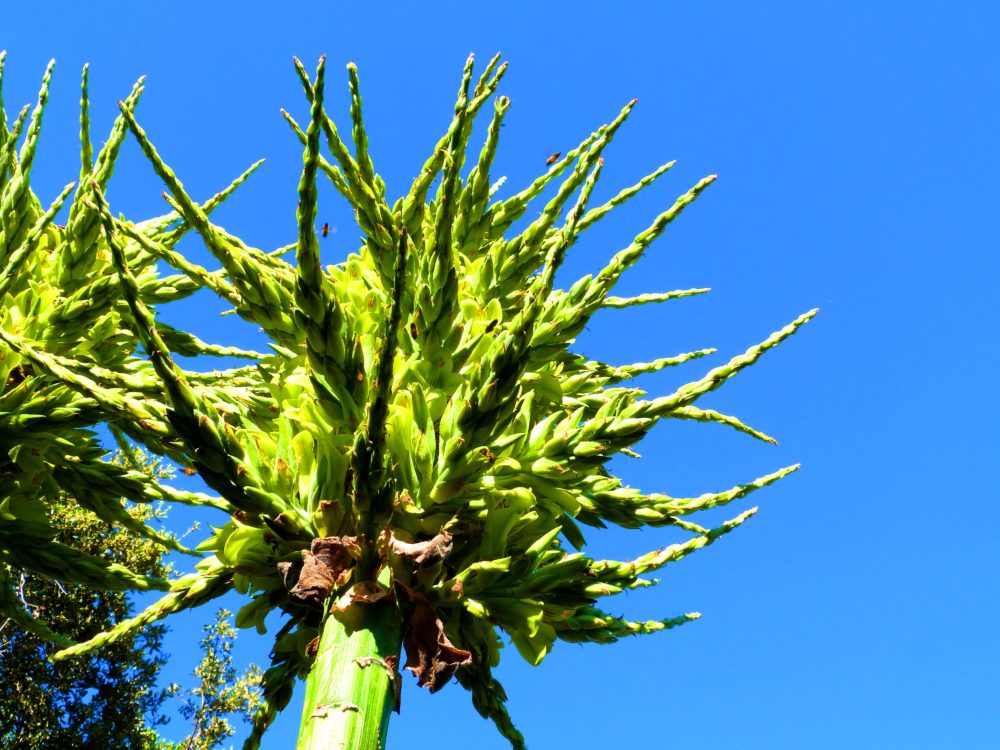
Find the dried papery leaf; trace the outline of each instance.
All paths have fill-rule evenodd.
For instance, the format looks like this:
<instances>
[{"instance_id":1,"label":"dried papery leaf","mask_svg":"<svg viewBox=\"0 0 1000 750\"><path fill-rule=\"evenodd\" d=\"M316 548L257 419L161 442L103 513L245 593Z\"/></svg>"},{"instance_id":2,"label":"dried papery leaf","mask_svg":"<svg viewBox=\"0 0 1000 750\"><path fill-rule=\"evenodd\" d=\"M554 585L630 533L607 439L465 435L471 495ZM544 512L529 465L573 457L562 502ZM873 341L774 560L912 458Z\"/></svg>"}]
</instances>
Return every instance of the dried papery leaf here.
<instances>
[{"instance_id":1,"label":"dried papery leaf","mask_svg":"<svg viewBox=\"0 0 1000 750\"><path fill-rule=\"evenodd\" d=\"M310 659L314 659L318 651L319 646L320 642L320 637L316 635L307 645L305 650L306 656Z\"/></svg>"},{"instance_id":2,"label":"dried papery leaf","mask_svg":"<svg viewBox=\"0 0 1000 750\"><path fill-rule=\"evenodd\" d=\"M314 606L320 606L334 589L346 583L352 573L356 557L360 549L356 537L333 537L313 538L309 552L304 550L302 568L296 584L288 593L291 598L300 602Z\"/></svg>"},{"instance_id":3,"label":"dried papery leaf","mask_svg":"<svg viewBox=\"0 0 1000 750\"><path fill-rule=\"evenodd\" d=\"M352 605L359 604L370 605L383 599L390 593L377 583L372 581L365 581L353 586L339 598L337 602L331 607L331 611L340 612L346 612Z\"/></svg>"},{"instance_id":4,"label":"dried papery leaf","mask_svg":"<svg viewBox=\"0 0 1000 750\"><path fill-rule=\"evenodd\" d=\"M431 564L441 561L451 553L453 546L453 537L447 530L443 530L429 540L418 542L408 542L397 539L393 536L390 543L392 549L395 554L418 565Z\"/></svg>"},{"instance_id":5,"label":"dried papery leaf","mask_svg":"<svg viewBox=\"0 0 1000 750\"><path fill-rule=\"evenodd\" d=\"M407 656L407 660L404 666L416 676L419 686L429 688L432 693L444 687L461 667L472 664L472 653L452 645L445 632L443 622L427 598L397 583L396 588L397 596L412 603L412 609L406 624L403 641Z\"/></svg>"},{"instance_id":6,"label":"dried papery leaf","mask_svg":"<svg viewBox=\"0 0 1000 750\"><path fill-rule=\"evenodd\" d=\"M293 561L282 561L277 564L278 571L281 574L285 589L289 591L297 585L303 566L303 561L301 559Z\"/></svg>"}]
</instances>

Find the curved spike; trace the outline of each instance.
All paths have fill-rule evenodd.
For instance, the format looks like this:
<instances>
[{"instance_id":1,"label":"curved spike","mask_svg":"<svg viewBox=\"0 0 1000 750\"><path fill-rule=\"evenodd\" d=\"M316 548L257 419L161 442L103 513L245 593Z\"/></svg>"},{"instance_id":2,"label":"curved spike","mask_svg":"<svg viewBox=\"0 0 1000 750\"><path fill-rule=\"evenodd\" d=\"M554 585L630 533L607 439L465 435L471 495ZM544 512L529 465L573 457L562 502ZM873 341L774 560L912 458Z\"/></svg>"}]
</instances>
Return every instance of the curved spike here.
<instances>
[{"instance_id":1,"label":"curved spike","mask_svg":"<svg viewBox=\"0 0 1000 750\"><path fill-rule=\"evenodd\" d=\"M179 212L176 211L158 220L143 222L137 225L141 230L168 247L172 247L183 238L191 228L191 224L183 220ZM200 207L206 216L210 216L214 210L224 203L257 169L265 163L265 159L259 159L248 167L225 188L214 195ZM166 228L179 219L182 221L181 225L171 230Z\"/></svg>"},{"instance_id":2,"label":"curved spike","mask_svg":"<svg viewBox=\"0 0 1000 750\"><path fill-rule=\"evenodd\" d=\"M358 165L361 179L370 184L374 184L375 180L374 167L368 151L368 141L364 126L362 110L362 102L357 67L354 63L349 63L347 67L349 78L349 86L351 97L351 117L353 125L352 134L355 146L355 159Z\"/></svg>"},{"instance_id":3,"label":"curved spike","mask_svg":"<svg viewBox=\"0 0 1000 750\"><path fill-rule=\"evenodd\" d=\"M297 210L298 240L296 249L297 275L294 297L297 308L294 314L299 329L304 332L308 362L314 378L319 378L322 384L316 389L325 402L324 407L343 419L357 419L359 408L352 391L357 379L352 377L357 366L350 355L350 345L344 339L344 313L321 267L319 245L315 229L318 196L316 184L323 107L325 58L320 58L312 99L310 123L307 130L307 142L303 157L303 168L298 190L299 200Z\"/></svg>"},{"instance_id":4,"label":"curved spike","mask_svg":"<svg viewBox=\"0 0 1000 750\"><path fill-rule=\"evenodd\" d=\"M717 388L740 371L756 362L763 353L777 346L783 341L798 331L799 328L813 318L818 312L818 307L800 316L790 324L774 333L763 342L750 348L743 354L733 358L727 364L712 370L699 380L682 386L674 394L633 406L635 413L629 413L624 416L642 416L665 415L677 408L691 404L701 396Z\"/></svg>"},{"instance_id":5,"label":"curved spike","mask_svg":"<svg viewBox=\"0 0 1000 750\"><path fill-rule=\"evenodd\" d=\"M56 61L52 58L49 62L43 75L42 84L35 107L32 112L29 125L25 136L25 140L19 153L19 169L25 179L30 172L36 150L37 144L41 129L43 115L48 99L50 84Z\"/></svg>"},{"instance_id":6,"label":"curved spike","mask_svg":"<svg viewBox=\"0 0 1000 750\"><path fill-rule=\"evenodd\" d=\"M644 188L651 184L675 165L677 161L670 161L643 178L637 183L622 190L606 203L589 211L580 221L580 231L584 230L598 221L613 209L625 203Z\"/></svg>"},{"instance_id":7,"label":"curved spike","mask_svg":"<svg viewBox=\"0 0 1000 750\"><path fill-rule=\"evenodd\" d=\"M122 283L123 294L136 321L136 331L149 355L150 360L162 382L170 403L168 418L187 448L206 483L235 505L249 512L263 512L275 518L288 508L280 497L254 485L254 480L239 463L246 453L239 442L231 437L219 412L191 388L182 370L175 364L170 351L163 339L148 308L139 298L139 291L134 277L128 267L109 212L99 192L95 188L95 195L100 201L101 214L113 261Z\"/></svg>"},{"instance_id":8,"label":"curved spike","mask_svg":"<svg viewBox=\"0 0 1000 750\"><path fill-rule=\"evenodd\" d=\"M34 249L39 240L53 221L55 216L61 209L66 199L75 187L74 183L69 183L63 190L45 213L39 218L18 247L13 250L6 258L3 269L0 273L0 296L5 295L15 280L17 280L21 265Z\"/></svg>"},{"instance_id":9,"label":"curved spike","mask_svg":"<svg viewBox=\"0 0 1000 750\"><path fill-rule=\"evenodd\" d=\"M657 570L669 563L676 562L690 554L711 544L717 539L735 529L755 514L758 509L752 508L747 511L702 535L683 543L671 545L665 548L644 555L631 562L626 563L614 561L597 561L590 566L590 570L601 584L607 583L625 588L633 587L638 581L638 576ZM584 592L599 596L609 594L598 585L585 587Z\"/></svg>"},{"instance_id":10,"label":"curved spike","mask_svg":"<svg viewBox=\"0 0 1000 750\"><path fill-rule=\"evenodd\" d=\"M85 64L82 71L81 96L80 105L81 109L80 120L81 162L80 182L84 183L91 173L93 168L93 149L90 137L89 101L88 86L88 77L89 65Z\"/></svg>"},{"instance_id":11,"label":"curved spike","mask_svg":"<svg viewBox=\"0 0 1000 750\"><path fill-rule=\"evenodd\" d=\"M75 583L99 590L128 591L164 590L170 586L167 582L153 576L137 574L124 566L101 557L84 553L71 546L47 539L41 539L21 528L24 524L14 521L5 523L5 528L0 529L0 561L19 569L35 572L45 577L69 583Z\"/></svg>"},{"instance_id":12,"label":"curved spike","mask_svg":"<svg viewBox=\"0 0 1000 750\"><path fill-rule=\"evenodd\" d=\"M8 136L6 114L3 97L3 85L6 56L6 50L0 50L0 146L3 145L2 141ZM2 172L2 165L0 165L0 172ZM2 184L2 179L0 179L0 184Z\"/></svg>"},{"instance_id":13,"label":"curved spike","mask_svg":"<svg viewBox=\"0 0 1000 750\"><path fill-rule=\"evenodd\" d=\"M291 654L282 659L276 660L270 668L264 672L261 683L263 698L253 718L251 731L244 744L242 750L259 750L263 736L279 713L291 702L300 668L295 655Z\"/></svg>"},{"instance_id":14,"label":"curved spike","mask_svg":"<svg viewBox=\"0 0 1000 750\"><path fill-rule=\"evenodd\" d=\"M342 173L338 167L329 163L321 154L319 157L319 169L324 172L331 181L336 189L353 205L354 201L350 188ZM307 145L307 137L305 133L294 119L283 107L280 112L283 117L296 135L303 146Z\"/></svg>"},{"instance_id":15,"label":"curved spike","mask_svg":"<svg viewBox=\"0 0 1000 750\"><path fill-rule=\"evenodd\" d=\"M637 101L633 99L622 109L617 117L610 123L601 127L550 167L546 173L533 181L529 187L494 207L487 214L490 221L489 237L494 238L501 236L526 211L528 203L542 192L549 183L560 175L583 154L589 154L591 160L596 160L603 148L609 143L620 126L627 118ZM603 145L594 145L600 140Z\"/></svg>"},{"instance_id":16,"label":"curved spike","mask_svg":"<svg viewBox=\"0 0 1000 750\"><path fill-rule=\"evenodd\" d=\"M667 415L671 418L704 422L713 422L726 425L760 440L775 445L779 444L776 439L750 427L735 417L710 410L705 410L692 406L677 407Z\"/></svg>"},{"instance_id":17,"label":"curved spike","mask_svg":"<svg viewBox=\"0 0 1000 750\"><path fill-rule=\"evenodd\" d=\"M710 292L711 288L693 288L691 289L679 290L663 293L648 293L626 298L614 296L606 297L602 303L602 307L617 309L653 303L657 303L692 296L704 294Z\"/></svg>"},{"instance_id":18,"label":"curved spike","mask_svg":"<svg viewBox=\"0 0 1000 750\"><path fill-rule=\"evenodd\" d=\"M61 650L50 657L51 662L56 663L95 651L171 614L201 605L228 592L231 587L233 571L212 556L198 564L198 572L183 577L172 582L166 595L138 615L115 626L110 630L97 635L89 640Z\"/></svg>"},{"instance_id":19,"label":"curved spike","mask_svg":"<svg viewBox=\"0 0 1000 750\"><path fill-rule=\"evenodd\" d=\"M0 615L9 620L19 629L31 633L43 641L65 648L76 644L73 640L53 630L45 622L29 613L21 603L13 588L13 582L0 572Z\"/></svg>"}]
</instances>

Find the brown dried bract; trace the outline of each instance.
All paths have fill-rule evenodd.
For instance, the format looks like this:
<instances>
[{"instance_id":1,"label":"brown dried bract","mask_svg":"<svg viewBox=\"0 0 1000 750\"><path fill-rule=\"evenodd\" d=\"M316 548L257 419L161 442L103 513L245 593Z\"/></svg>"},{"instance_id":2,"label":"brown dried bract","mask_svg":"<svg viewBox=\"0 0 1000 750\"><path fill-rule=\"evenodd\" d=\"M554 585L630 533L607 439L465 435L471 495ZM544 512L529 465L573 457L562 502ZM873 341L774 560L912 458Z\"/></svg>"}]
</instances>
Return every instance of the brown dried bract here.
<instances>
[{"instance_id":1,"label":"brown dried bract","mask_svg":"<svg viewBox=\"0 0 1000 750\"><path fill-rule=\"evenodd\" d=\"M447 531L443 530L430 540L412 543L399 540L393 537L390 542L392 550L398 555L419 565L432 564L445 558L451 553L453 546L453 536Z\"/></svg>"},{"instance_id":2,"label":"brown dried bract","mask_svg":"<svg viewBox=\"0 0 1000 750\"><path fill-rule=\"evenodd\" d=\"M419 686L427 686L433 693L444 687L459 668L472 664L471 652L455 647L446 636L442 622L428 600L422 595L397 584L398 592L413 601L413 609L408 621L404 638L404 645L407 655L406 669L412 671L417 678Z\"/></svg>"},{"instance_id":3,"label":"brown dried bract","mask_svg":"<svg viewBox=\"0 0 1000 750\"><path fill-rule=\"evenodd\" d=\"M314 659L318 651L319 646L320 642L320 637L316 636L306 645L305 652L306 656L310 659Z\"/></svg>"},{"instance_id":4,"label":"brown dried bract","mask_svg":"<svg viewBox=\"0 0 1000 750\"><path fill-rule=\"evenodd\" d=\"M368 581L354 585L333 605L332 610L341 612L346 611L352 604L372 604L386 597L389 592L377 583L372 581Z\"/></svg>"},{"instance_id":5,"label":"brown dried bract","mask_svg":"<svg viewBox=\"0 0 1000 750\"><path fill-rule=\"evenodd\" d=\"M360 551L355 537L325 537L313 539L310 551L303 553L303 564L296 585L288 591L290 597L303 603L319 607L333 590L349 581L354 565L354 556Z\"/></svg>"},{"instance_id":6,"label":"brown dried bract","mask_svg":"<svg viewBox=\"0 0 1000 750\"><path fill-rule=\"evenodd\" d=\"M285 589L287 592L296 586L299 576L303 566L301 559L295 561L288 561L278 562L277 567L282 576Z\"/></svg>"}]
</instances>

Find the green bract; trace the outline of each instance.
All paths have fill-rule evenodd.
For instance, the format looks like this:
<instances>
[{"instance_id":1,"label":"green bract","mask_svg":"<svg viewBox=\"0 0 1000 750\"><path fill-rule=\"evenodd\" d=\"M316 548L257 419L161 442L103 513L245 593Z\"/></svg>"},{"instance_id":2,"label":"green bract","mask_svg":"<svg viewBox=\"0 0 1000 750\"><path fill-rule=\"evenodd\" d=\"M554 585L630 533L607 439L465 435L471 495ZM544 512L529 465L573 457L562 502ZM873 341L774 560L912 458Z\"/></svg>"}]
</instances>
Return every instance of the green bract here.
<instances>
[{"instance_id":1,"label":"green bract","mask_svg":"<svg viewBox=\"0 0 1000 750\"><path fill-rule=\"evenodd\" d=\"M138 342L101 227L101 215L87 197L90 190L103 190L111 179L118 151L128 132L124 116L117 119L104 146L95 157L90 146L86 68L84 72L81 118L82 151L79 186L69 184L46 210L29 187L53 66L48 65L35 109L25 108L10 122L0 102L0 562L60 580L107 590L169 588L167 581L134 574L121 566L54 541L55 531L48 522L48 504L64 490L103 520L144 534L168 548L181 549L174 540L153 530L125 511L121 496L140 502L168 499L197 504L219 504L213 499L164 487L144 472L103 462L104 451L88 427L102 421L111 410L128 410L131 420L121 420L119 428L136 438L168 436L164 418L144 405L145 393L160 391L150 363L135 354ZM183 275L161 278L155 269L156 256L135 245L128 254L137 275L139 295L148 305L180 298L201 288ZM178 216L170 214L140 224L142 234L169 248L184 234L184 228L169 229ZM162 326L160 331L178 352L241 354L238 350L210 346L187 334ZM45 625L22 612L0 565L0 612L39 632ZM53 219L72 193L67 226L54 225ZM135 106L142 90L141 80L126 101ZM208 211L227 196L231 188L205 205ZM0 52L0 83L3 75L4 53Z\"/></svg>"},{"instance_id":2,"label":"green bract","mask_svg":"<svg viewBox=\"0 0 1000 750\"><path fill-rule=\"evenodd\" d=\"M313 79L295 62L312 110L305 131L285 114L304 147L294 264L245 244L208 219L222 195L202 206L193 199L152 144L133 114L140 87L123 105L112 139L92 169L85 138L83 174L67 229L54 228L16 187L34 143L38 109L18 163L8 136L3 154L14 175L4 184L3 216L15 209L18 227L4 223L4 307L1 336L15 362L30 364L33 379L20 393L52 389L68 406L61 423L48 402L39 422L58 432L95 419L196 470L219 497L209 498L143 485L146 495L215 506L232 516L197 548L206 556L144 614L61 654L61 659L99 647L149 622L236 589L249 596L236 624L260 628L275 608L284 613L264 687L267 700L246 747L255 747L265 727L288 701L296 678L309 676L301 747L331 747L333 733L357 747L375 747L384 734L401 640L419 683L437 691L454 675L515 747L524 746L504 707L504 690L492 675L505 634L528 662L538 665L558 640L605 642L680 625L698 615L631 623L600 610L600 598L654 582L645 576L732 531L755 511L750 510L711 530L685 519L696 512L732 502L796 470L794 465L721 493L679 499L624 487L605 467L612 455L630 450L661 418L717 422L773 443L735 418L696 406L697 401L796 331L815 311L671 394L649 399L630 379L712 353L708 349L623 367L572 353L573 340L598 310L657 302L707 291L696 289L626 298L610 296L618 278L715 178L707 177L677 199L598 273L557 290L555 273L580 233L669 169L669 163L599 207L589 205L605 149L633 107L631 103L522 191L496 200L490 172L509 99L493 96L506 67L493 58L474 86L469 57L451 122L407 194L391 203L369 157L356 69L349 65L353 154L324 110L324 60ZM226 353L156 321L155 306L203 287L213 290L271 338L273 354L258 356L253 366L209 374L181 369L173 354ZM139 224L113 217L102 195L124 130L129 129L169 190L172 214ZM338 266L322 266L315 226L320 173L350 202L365 238L362 247ZM691 533L690 539L627 562L591 559L585 552L584 527L672 525ZM25 327L25 288L39 278L52 279L43 289L56 313L39 329ZM197 232L222 268L212 272L181 257L172 247L189 227ZM95 482L114 473L88 452L78 472L62 472L57 481ZM474 119L489 102L493 116L479 154L467 152ZM550 183L559 185L533 222L515 236L510 229ZM8 381L6 420L30 413ZM114 493L136 498L129 475L113 476ZM155 278L158 258L177 268L178 277ZM46 276L26 266L55 266ZM135 357L136 338L149 359Z\"/></svg>"}]
</instances>

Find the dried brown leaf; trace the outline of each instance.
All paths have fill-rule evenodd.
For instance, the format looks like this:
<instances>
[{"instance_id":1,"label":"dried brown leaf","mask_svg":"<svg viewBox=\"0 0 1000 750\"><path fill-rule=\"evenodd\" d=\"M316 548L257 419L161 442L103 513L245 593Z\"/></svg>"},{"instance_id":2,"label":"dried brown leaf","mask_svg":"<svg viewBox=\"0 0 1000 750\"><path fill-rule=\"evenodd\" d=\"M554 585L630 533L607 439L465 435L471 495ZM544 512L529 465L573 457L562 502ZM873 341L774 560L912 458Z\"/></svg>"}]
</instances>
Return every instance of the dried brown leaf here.
<instances>
[{"instance_id":1,"label":"dried brown leaf","mask_svg":"<svg viewBox=\"0 0 1000 750\"><path fill-rule=\"evenodd\" d=\"M443 530L429 540L418 542L406 542L392 537L391 542L391 548L397 555L418 565L432 564L445 558L451 553L453 546L453 536L447 531Z\"/></svg>"},{"instance_id":2,"label":"dried brown leaf","mask_svg":"<svg viewBox=\"0 0 1000 750\"><path fill-rule=\"evenodd\" d=\"M455 647L444 632L444 624L426 597L397 584L397 589L414 604L407 623L403 641L407 656L405 667L414 673L420 686L427 686L433 693L444 687L459 668L473 663L471 652Z\"/></svg>"},{"instance_id":3,"label":"dried brown leaf","mask_svg":"<svg viewBox=\"0 0 1000 750\"><path fill-rule=\"evenodd\" d=\"M345 592L331 609L340 612L346 611L352 604L372 604L386 597L389 592L377 583L372 581L367 581L355 585Z\"/></svg>"},{"instance_id":4,"label":"dried brown leaf","mask_svg":"<svg viewBox=\"0 0 1000 750\"><path fill-rule=\"evenodd\" d=\"M355 537L325 537L313 539L310 550L303 552L303 565L296 584L289 591L290 597L305 604L320 606L336 587L341 586L349 580L354 568L355 558L359 551L359 546Z\"/></svg>"}]
</instances>

